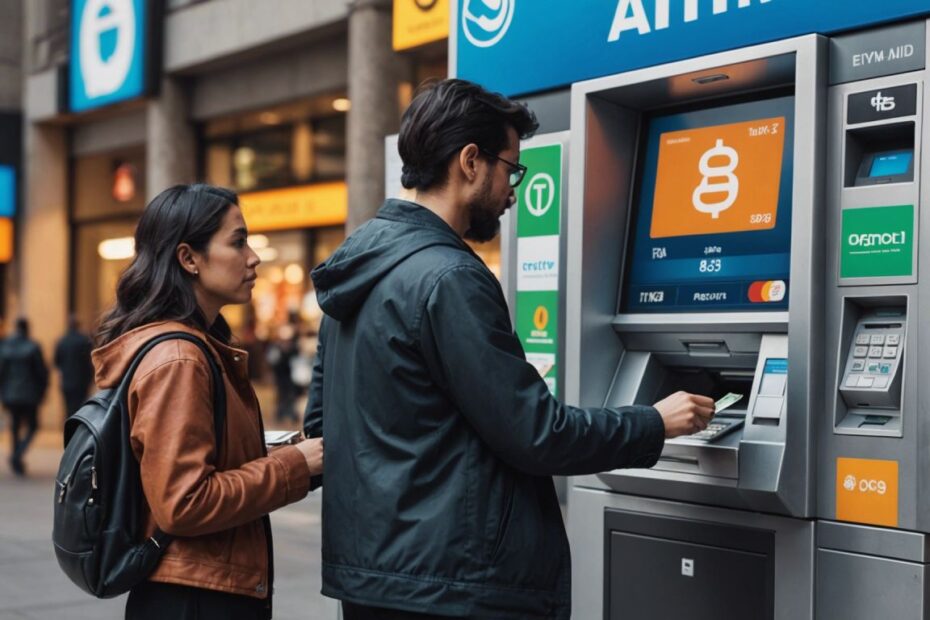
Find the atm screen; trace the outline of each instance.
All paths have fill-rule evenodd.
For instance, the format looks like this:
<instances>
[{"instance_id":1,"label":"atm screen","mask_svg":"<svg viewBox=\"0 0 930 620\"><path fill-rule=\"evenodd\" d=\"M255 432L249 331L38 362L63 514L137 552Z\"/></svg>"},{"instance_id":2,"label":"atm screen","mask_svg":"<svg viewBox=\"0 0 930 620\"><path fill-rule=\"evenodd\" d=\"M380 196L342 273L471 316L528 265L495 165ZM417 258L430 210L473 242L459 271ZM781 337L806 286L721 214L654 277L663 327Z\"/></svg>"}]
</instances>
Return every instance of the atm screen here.
<instances>
[{"instance_id":1,"label":"atm screen","mask_svg":"<svg viewBox=\"0 0 930 620\"><path fill-rule=\"evenodd\" d=\"M869 177L889 177L903 175L907 173L909 169L913 155L912 151L896 151L877 154L873 157L869 173Z\"/></svg>"},{"instance_id":2,"label":"atm screen","mask_svg":"<svg viewBox=\"0 0 930 620\"><path fill-rule=\"evenodd\" d=\"M782 310L788 308L790 261L791 207L794 97L790 96L649 118L628 249L621 312L705 312Z\"/></svg>"}]
</instances>

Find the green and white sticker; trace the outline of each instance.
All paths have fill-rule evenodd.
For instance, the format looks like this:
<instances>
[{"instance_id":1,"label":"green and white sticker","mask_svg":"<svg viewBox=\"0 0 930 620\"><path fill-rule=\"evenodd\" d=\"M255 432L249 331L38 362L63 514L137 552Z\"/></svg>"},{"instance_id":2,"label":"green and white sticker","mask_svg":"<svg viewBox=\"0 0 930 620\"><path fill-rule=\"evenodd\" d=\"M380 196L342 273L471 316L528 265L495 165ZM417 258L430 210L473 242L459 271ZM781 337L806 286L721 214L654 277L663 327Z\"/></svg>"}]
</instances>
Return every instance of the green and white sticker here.
<instances>
[{"instance_id":1,"label":"green and white sticker","mask_svg":"<svg viewBox=\"0 0 930 620\"><path fill-rule=\"evenodd\" d=\"M520 162L528 167L526 179L516 192L517 202L516 300L515 304L516 328L528 360L538 371L553 395L557 394L559 335L559 288L562 178L562 144L555 144L523 149Z\"/></svg>"},{"instance_id":2,"label":"green and white sticker","mask_svg":"<svg viewBox=\"0 0 930 620\"><path fill-rule=\"evenodd\" d=\"M914 263L914 205L896 205L845 209L842 213L842 241L840 263L840 277L845 278L905 277L913 275Z\"/></svg>"}]
</instances>

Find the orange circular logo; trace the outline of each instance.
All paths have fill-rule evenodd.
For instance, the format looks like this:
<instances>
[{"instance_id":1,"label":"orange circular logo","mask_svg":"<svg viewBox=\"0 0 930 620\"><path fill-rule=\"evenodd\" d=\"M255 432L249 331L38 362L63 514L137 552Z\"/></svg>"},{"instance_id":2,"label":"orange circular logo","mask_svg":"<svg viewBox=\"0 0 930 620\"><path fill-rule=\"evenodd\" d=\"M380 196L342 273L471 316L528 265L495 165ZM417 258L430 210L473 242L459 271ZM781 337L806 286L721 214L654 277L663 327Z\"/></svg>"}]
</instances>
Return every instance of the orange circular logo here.
<instances>
[{"instance_id":1,"label":"orange circular logo","mask_svg":"<svg viewBox=\"0 0 930 620\"><path fill-rule=\"evenodd\" d=\"M547 327L549 320L549 313L547 309L543 306L538 306L535 312L533 320L535 326L537 330L543 330Z\"/></svg>"}]
</instances>

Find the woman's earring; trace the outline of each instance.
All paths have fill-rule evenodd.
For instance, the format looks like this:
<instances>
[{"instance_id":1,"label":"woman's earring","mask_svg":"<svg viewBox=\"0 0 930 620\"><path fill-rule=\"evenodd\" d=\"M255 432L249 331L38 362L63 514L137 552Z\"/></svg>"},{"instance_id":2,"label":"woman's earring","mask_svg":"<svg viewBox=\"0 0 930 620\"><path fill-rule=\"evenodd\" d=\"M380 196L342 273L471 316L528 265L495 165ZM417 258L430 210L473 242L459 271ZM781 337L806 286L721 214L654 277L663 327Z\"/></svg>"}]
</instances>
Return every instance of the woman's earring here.
<instances>
[{"instance_id":1,"label":"woman's earring","mask_svg":"<svg viewBox=\"0 0 930 620\"><path fill-rule=\"evenodd\" d=\"M195 269L193 272L194 275L199 275L199 270Z\"/></svg>"}]
</instances>

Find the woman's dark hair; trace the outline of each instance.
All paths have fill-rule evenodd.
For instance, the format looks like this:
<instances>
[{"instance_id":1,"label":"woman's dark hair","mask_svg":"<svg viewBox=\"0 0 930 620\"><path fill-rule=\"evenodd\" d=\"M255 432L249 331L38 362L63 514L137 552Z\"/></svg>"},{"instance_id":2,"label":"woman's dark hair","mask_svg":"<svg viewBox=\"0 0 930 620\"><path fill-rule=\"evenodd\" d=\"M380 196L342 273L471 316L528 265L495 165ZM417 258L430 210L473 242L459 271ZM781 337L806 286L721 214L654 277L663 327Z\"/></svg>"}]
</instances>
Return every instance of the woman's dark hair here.
<instances>
[{"instance_id":1,"label":"woman's dark hair","mask_svg":"<svg viewBox=\"0 0 930 620\"><path fill-rule=\"evenodd\" d=\"M402 118L398 142L398 150L403 162L402 185L408 189L428 190L441 187L447 182L449 161L464 147L473 143L488 154L497 155L506 149L508 140L507 128L512 127L521 139L529 138L539 126L534 113L523 104L488 91L474 83L456 79L427 82L422 85Z\"/></svg>"},{"instance_id":2,"label":"woman's dark hair","mask_svg":"<svg viewBox=\"0 0 930 620\"><path fill-rule=\"evenodd\" d=\"M178 244L187 243L195 252L204 253L230 207L239 203L234 191L204 184L174 186L163 191L146 206L135 232L135 257L121 276L117 285L116 304L101 321L96 336L98 347L107 344L132 329L154 322L174 320L208 333L226 344L230 341L231 331L221 314L211 326L197 304L191 275L182 268L176 256Z\"/></svg>"}]
</instances>

